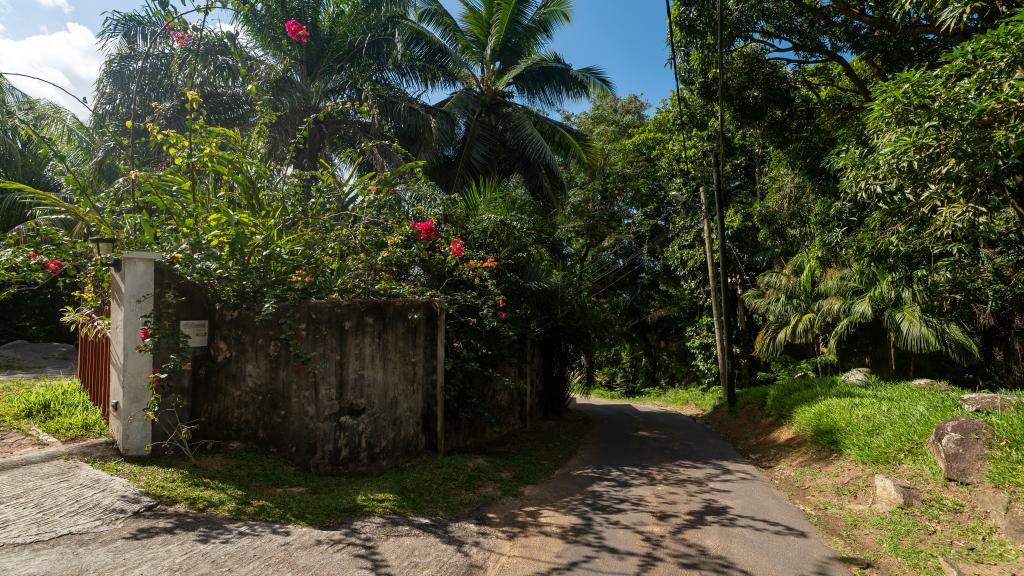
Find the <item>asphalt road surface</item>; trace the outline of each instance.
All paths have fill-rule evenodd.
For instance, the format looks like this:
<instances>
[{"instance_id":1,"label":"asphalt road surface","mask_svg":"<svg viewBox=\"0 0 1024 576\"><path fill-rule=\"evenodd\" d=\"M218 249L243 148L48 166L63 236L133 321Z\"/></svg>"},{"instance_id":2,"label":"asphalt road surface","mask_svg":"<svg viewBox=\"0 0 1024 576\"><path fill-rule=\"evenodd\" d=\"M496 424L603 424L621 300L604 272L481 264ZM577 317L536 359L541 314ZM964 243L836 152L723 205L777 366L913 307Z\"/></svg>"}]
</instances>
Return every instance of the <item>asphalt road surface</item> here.
<instances>
[{"instance_id":1,"label":"asphalt road surface","mask_svg":"<svg viewBox=\"0 0 1024 576\"><path fill-rule=\"evenodd\" d=\"M548 575L611 575L818 576L851 574L797 507L787 502L759 471L716 434L683 414L624 402L580 401L577 407L593 415L597 428L577 459L548 482L531 490L521 502L507 503L495 513L500 516L506 548L500 557L491 561L489 576Z\"/></svg>"}]
</instances>

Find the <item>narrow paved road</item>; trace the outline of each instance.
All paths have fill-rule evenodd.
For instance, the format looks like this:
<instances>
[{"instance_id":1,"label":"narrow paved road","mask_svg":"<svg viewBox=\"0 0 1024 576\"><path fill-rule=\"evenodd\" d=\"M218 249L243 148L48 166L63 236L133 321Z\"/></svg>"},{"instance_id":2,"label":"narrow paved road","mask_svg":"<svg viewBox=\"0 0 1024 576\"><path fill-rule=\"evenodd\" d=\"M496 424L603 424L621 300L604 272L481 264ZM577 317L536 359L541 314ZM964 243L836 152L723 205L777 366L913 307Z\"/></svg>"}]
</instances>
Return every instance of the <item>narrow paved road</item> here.
<instances>
[{"instance_id":1,"label":"narrow paved road","mask_svg":"<svg viewBox=\"0 0 1024 576\"><path fill-rule=\"evenodd\" d=\"M490 525L422 519L375 518L326 531L292 526L236 521L159 507L126 484L79 463L61 461L0 468L0 574L6 576L184 574L335 576L445 576L592 575L825 576L849 574L799 511L785 501L758 471L716 435L680 413L627 404L592 401L578 403L596 420L595 430L578 457L552 479L530 490L523 500L504 502L492 512Z\"/></svg>"},{"instance_id":2,"label":"narrow paved road","mask_svg":"<svg viewBox=\"0 0 1024 576\"><path fill-rule=\"evenodd\" d=\"M548 575L616 575L825 576L850 574L799 510L785 500L758 471L721 438L685 415L651 407L595 400L578 402L578 407L594 416L596 431L574 462L550 481L533 489L520 503L507 503L498 511L508 544L504 554L492 563L489 576Z\"/></svg>"}]
</instances>

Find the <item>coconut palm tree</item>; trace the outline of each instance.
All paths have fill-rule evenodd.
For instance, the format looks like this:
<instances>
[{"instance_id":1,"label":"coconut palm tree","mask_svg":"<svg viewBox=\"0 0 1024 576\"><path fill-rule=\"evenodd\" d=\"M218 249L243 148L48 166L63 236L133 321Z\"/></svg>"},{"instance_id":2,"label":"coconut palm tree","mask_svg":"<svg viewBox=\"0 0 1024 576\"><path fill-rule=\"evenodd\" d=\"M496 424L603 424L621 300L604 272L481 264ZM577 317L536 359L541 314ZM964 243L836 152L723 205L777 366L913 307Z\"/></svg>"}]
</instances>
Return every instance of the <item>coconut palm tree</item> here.
<instances>
[{"instance_id":1,"label":"coconut palm tree","mask_svg":"<svg viewBox=\"0 0 1024 576\"><path fill-rule=\"evenodd\" d=\"M0 75L0 232L5 232L37 219L48 219L76 234L85 234L87 230L82 221L56 206L71 207L74 197L96 187L96 180L104 177L105 167L94 160L97 143L91 128L71 112L54 103L33 98L16 88Z\"/></svg>"},{"instance_id":2,"label":"coconut palm tree","mask_svg":"<svg viewBox=\"0 0 1024 576\"><path fill-rule=\"evenodd\" d=\"M214 125L244 129L254 124L257 102L276 116L270 128L270 143L278 158L302 169L316 169L321 160L329 160L354 146L363 146L363 153L379 168L393 167L403 161L390 145L376 143L389 139L429 150L438 126L437 112L410 94L435 88L444 67L430 45L404 42L410 0L289 0L263 3L232 2L233 30L224 30L206 13L204 2L196 1L196 7L170 16L153 0L137 11L109 13L100 37L110 51L97 85L97 118L118 126L134 115L136 125L150 119L165 127L178 128L184 124L184 90L194 89L202 98L207 119ZM307 36L301 39L291 38L284 25L292 19L299 23ZM171 36L172 31L192 33L183 43Z\"/></svg>"},{"instance_id":3,"label":"coconut palm tree","mask_svg":"<svg viewBox=\"0 0 1024 576\"><path fill-rule=\"evenodd\" d=\"M478 179L519 176L535 197L550 201L564 187L561 166L564 161L589 162L592 148L583 134L566 124L550 118L540 110L556 108L567 101L587 100L600 91L612 91L612 83L599 67L573 68L561 55L547 48L557 30L571 20L571 0L462 0L458 17L449 12L438 0L416 0L408 42L435 55L442 54L445 75L453 91L435 105L453 121L450 137L428 161L428 173L447 190L457 190Z\"/></svg>"},{"instance_id":4,"label":"coconut palm tree","mask_svg":"<svg viewBox=\"0 0 1024 576\"><path fill-rule=\"evenodd\" d=\"M294 162L301 168L312 169L320 159L355 145L363 145L363 153L379 168L393 167L402 161L389 145L366 145L386 136L408 144L429 147L439 124L434 111L409 93L433 89L442 79L443 63L438 61L437 49L421 42L408 43L404 37L410 0L292 0L240 5L236 21L262 61L268 65L263 79L274 111L279 114L272 133L278 144L290 146ZM305 43L285 35L284 24L295 19L309 35Z\"/></svg>"},{"instance_id":5,"label":"coconut palm tree","mask_svg":"<svg viewBox=\"0 0 1024 576\"><path fill-rule=\"evenodd\" d=\"M219 126L240 128L252 125L255 115L253 103L246 90L254 75L241 73L259 70L259 63L239 42L236 33L203 25L202 15L172 18L154 2L130 12L112 11L106 14L98 39L107 54L97 80L93 109L93 124L126 131L125 122L131 120L140 134L144 124L151 121L164 128L181 130L185 124L185 90L192 89L201 95L207 120ZM178 31L189 36L176 41L172 34Z\"/></svg>"}]
</instances>

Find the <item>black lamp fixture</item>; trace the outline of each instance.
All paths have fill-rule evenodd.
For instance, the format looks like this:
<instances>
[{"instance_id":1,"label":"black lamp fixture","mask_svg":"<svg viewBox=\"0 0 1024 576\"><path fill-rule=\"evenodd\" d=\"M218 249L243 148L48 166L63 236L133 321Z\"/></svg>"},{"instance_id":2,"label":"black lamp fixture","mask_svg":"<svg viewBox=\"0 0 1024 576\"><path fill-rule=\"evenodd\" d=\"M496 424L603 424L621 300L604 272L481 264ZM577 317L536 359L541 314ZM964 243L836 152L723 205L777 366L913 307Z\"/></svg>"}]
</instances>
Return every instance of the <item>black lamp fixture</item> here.
<instances>
[{"instance_id":1,"label":"black lamp fixture","mask_svg":"<svg viewBox=\"0 0 1024 576\"><path fill-rule=\"evenodd\" d=\"M111 258L116 244L116 239L111 237L92 237L89 240L94 259L102 264L105 260L107 266L119 272L121 268L121 262L119 258Z\"/></svg>"}]
</instances>

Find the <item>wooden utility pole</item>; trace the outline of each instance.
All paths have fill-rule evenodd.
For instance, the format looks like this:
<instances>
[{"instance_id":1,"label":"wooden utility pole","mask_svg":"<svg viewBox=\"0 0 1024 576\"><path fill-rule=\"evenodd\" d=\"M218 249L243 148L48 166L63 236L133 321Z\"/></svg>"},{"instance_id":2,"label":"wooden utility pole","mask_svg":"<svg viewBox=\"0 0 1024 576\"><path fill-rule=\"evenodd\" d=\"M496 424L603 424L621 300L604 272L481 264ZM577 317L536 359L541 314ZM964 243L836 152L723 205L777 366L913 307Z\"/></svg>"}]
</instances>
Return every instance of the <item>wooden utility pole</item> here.
<instances>
[{"instance_id":1,"label":"wooden utility pole","mask_svg":"<svg viewBox=\"0 0 1024 576\"><path fill-rule=\"evenodd\" d=\"M722 305L721 321L722 325L722 359L720 360L721 380L724 393L729 407L734 406L736 401L735 385L732 370L732 342L731 333L732 325L730 309L728 300L729 288L724 217L725 197L722 181L722 168L720 155L713 151L711 155L714 166L713 175L715 187L715 200L716 226L718 234L718 282Z\"/></svg>"},{"instance_id":2,"label":"wooden utility pole","mask_svg":"<svg viewBox=\"0 0 1024 576\"><path fill-rule=\"evenodd\" d=\"M723 178L723 166L725 155L725 107L724 84L725 75L723 26L724 16L723 0L717 0L717 31L716 35L717 51L718 97L718 147L717 154L712 154L716 192L716 215L719 246L719 280L722 300L723 320L723 340L725 351L725 362L726 372L723 386L727 402L731 408L736 402L735 385L731 367L732 348L728 282L726 251L726 232L724 224L725 196Z\"/></svg>"},{"instance_id":3,"label":"wooden utility pole","mask_svg":"<svg viewBox=\"0 0 1024 576\"><path fill-rule=\"evenodd\" d=\"M700 186L699 190L701 203L704 242L707 271L711 300L716 343L716 354L719 370L719 378L724 394L727 390L728 382L726 376L728 372L728 356L725 345L724 336L724 319L718 291L716 287L713 238L711 229L710 206L704 186Z\"/></svg>"},{"instance_id":4,"label":"wooden utility pole","mask_svg":"<svg viewBox=\"0 0 1024 576\"><path fill-rule=\"evenodd\" d=\"M719 282L716 282L713 241L711 228L710 205L705 188L700 186L701 213L708 278L709 297L711 301L716 343L716 355L718 362L720 384L730 406L735 403L735 393L730 374L729 358L731 346L728 336L728 328L725 314L725 289L726 283L724 253L724 217L720 211L724 201L720 200L722 184L716 160L714 169L716 190L715 206L717 215L720 259L719 266ZM676 90L677 117L683 142L683 157L688 169L689 162L688 153L687 130L683 117L682 97L677 70L677 61L675 49L674 27L672 21L671 0L665 0L668 22L672 67ZM721 21L721 0L719 0L719 18ZM724 142L724 136L720 135L720 141Z\"/></svg>"}]
</instances>

